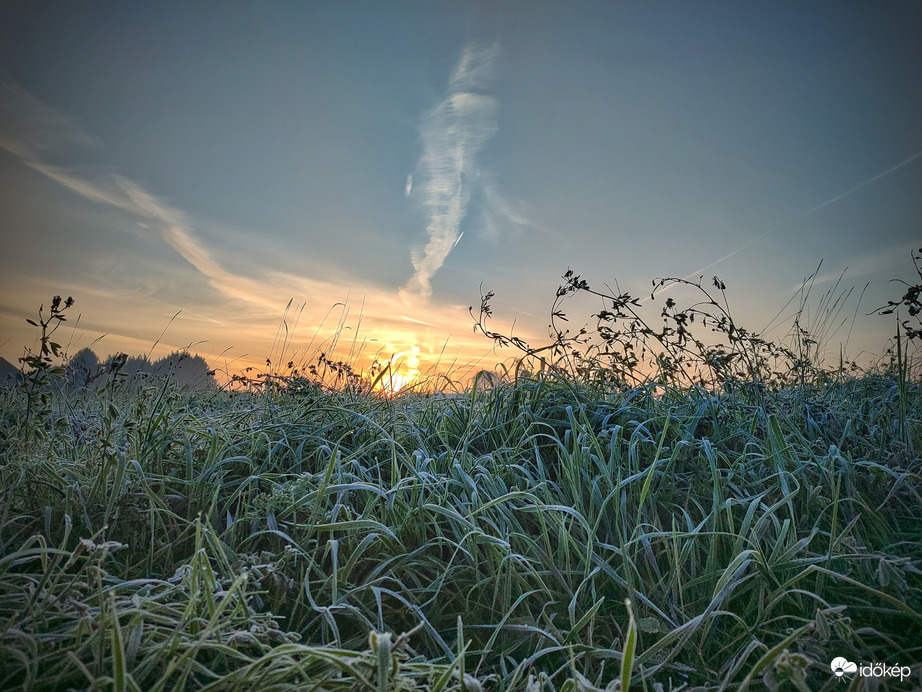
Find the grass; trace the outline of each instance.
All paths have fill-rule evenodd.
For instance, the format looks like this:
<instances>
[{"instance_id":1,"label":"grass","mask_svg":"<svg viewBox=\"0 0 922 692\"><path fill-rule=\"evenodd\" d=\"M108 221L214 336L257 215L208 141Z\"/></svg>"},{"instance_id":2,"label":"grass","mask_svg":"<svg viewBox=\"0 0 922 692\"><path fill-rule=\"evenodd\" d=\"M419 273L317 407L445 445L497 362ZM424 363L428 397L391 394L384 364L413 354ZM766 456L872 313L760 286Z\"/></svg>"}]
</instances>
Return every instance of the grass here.
<instances>
[{"instance_id":1,"label":"grass","mask_svg":"<svg viewBox=\"0 0 922 692\"><path fill-rule=\"evenodd\" d=\"M833 658L911 666L911 679L853 680L851 688L907 689L922 682L922 390L898 344L895 366L874 372L829 374L801 367L789 381L726 378L718 382L621 382L568 375L555 368L497 383L480 378L463 394L439 396L410 391L383 397L342 363L325 362L355 386L328 387L304 377L251 379L248 390L187 390L156 376L129 383L114 372L96 392L63 388L50 339L54 324L40 316L42 351L18 385L0 391L0 689L233 690L650 690L843 689L829 667ZM766 343L743 332L720 355L752 355Z\"/></svg>"},{"instance_id":2,"label":"grass","mask_svg":"<svg viewBox=\"0 0 922 692\"><path fill-rule=\"evenodd\" d=\"M115 387L97 396L57 397L39 435L14 425L24 406L13 390L5 394L3 413L12 424L3 443L0 545L0 687L38 689L616 689L738 689L799 683L801 689L835 688L828 664L834 657L907 664L922 661L922 479L917 451L922 443L922 393L918 385L870 375L794 389L632 389L613 393L552 379L528 379L450 398L409 395L390 399L331 390L185 393L164 382L121 396Z\"/></svg>"}]
</instances>

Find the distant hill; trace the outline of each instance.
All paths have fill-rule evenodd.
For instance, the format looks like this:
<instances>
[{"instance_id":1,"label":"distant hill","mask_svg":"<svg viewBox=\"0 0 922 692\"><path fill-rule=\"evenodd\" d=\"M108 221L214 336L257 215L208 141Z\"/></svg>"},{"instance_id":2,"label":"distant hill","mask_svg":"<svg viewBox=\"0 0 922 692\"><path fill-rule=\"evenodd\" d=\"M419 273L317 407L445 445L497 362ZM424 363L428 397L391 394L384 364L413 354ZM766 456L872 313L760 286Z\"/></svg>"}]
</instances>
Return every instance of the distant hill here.
<instances>
[{"instance_id":1,"label":"distant hill","mask_svg":"<svg viewBox=\"0 0 922 692\"><path fill-rule=\"evenodd\" d=\"M0 356L0 386L15 383L20 376L20 372L19 368L15 366L5 359Z\"/></svg>"}]
</instances>

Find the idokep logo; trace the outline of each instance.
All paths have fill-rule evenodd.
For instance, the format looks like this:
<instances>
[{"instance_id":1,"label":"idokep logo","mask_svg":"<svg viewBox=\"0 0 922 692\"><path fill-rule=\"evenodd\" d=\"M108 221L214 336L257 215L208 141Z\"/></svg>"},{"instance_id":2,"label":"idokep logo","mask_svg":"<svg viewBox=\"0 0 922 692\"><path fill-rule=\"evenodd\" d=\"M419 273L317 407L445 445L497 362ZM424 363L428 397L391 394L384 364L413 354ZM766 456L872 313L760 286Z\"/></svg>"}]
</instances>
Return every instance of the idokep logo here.
<instances>
[{"instance_id":1,"label":"idokep logo","mask_svg":"<svg viewBox=\"0 0 922 692\"><path fill-rule=\"evenodd\" d=\"M836 657L830 664L832 671L837 677L842 677L847 674L853 674L857 672L858 668L857 664L849 661L843 657Z\"/></svg>"},{"instance_id":2,"label":"idokep logo","mask_svg":"<svg viewBox=\"0 0 922 692\"><path fill-rule=\"evenodd\" d=\"M858 664L849 661L843 657L836 657L829 666L836 677L843 678L847 675L858 674L862 677L885 678L898 678L902 681L911 675L911 667L897 665L891 666L884 663Z\"/></svg>"}]
</instances>

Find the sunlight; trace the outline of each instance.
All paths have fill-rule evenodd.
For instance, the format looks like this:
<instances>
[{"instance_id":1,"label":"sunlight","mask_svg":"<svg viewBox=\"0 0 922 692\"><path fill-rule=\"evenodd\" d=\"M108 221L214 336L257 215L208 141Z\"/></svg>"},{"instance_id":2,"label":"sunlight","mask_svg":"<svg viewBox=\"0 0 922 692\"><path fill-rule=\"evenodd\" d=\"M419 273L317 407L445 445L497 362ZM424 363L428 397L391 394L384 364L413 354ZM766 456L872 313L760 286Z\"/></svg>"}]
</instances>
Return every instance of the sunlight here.
<instances>
[{"instance_id":1,"label":"sunlight","mask_svg":"<svg viewBox=\"0 0 922 692\"><path fill-rule=\"evenodd\" d=\"M410 349L394 354L385 366L389 368L377 383L375 389L382 392L389 397L405 389L415 383L419 375L420 357L420 346L414 345ZM387 350L393 350L392 346L388 343Z\"/></svg>"}]
</instances>

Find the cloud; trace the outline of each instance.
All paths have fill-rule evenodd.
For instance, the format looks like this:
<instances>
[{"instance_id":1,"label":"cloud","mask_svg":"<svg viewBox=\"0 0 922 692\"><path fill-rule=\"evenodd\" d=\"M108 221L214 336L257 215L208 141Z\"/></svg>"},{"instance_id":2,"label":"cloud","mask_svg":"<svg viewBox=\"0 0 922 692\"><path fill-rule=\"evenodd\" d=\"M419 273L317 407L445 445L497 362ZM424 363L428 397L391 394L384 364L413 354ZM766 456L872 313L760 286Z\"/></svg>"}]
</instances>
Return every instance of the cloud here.
<instances>
[{"instance_id":1,"label":"cloud","mask_svg":"<svg viewBox=\"0 0 922 692\"><path fill-rule=\"evenodd\" d=\"M436 106L423 117L420 128L422 151L412 189L408 182L407 190L420 197L428 219L426 246L411 255L415 272L400 292L404 299L415 297L428 299L432 294L431 279L442 265L459 238L461 223L466 214L473 190L480 172L479 158L485 143L497 130L498 99L486 93L492 80L493 66L498 54L498 45L487 47L466 46L450 79L448 93Z\"/></svg>"},{"instance_id":2,"label":"cloud","mask_svg":"<svg viewBox=\"0 0 922 692\"><path fill-rule=\"evenodd\" d=\"M95 204L127 214L138 227L156 235L210 282L219 297L233 301L230 305L213 301L214 296L190 295L180 305L166 304L170 311L180 310L198 319L170 322L170 340L158 342L161 350L199 341L201 320L209 322L209 340L261 353L275 349L271 339L287 301L307 301L334 316L338 305L344 315L332 323L321 315L310 317L312 340L304 345L302 335L297 335L303 354L335 342L342 332L344 342L356 338L366 360L380 350L385 358L388 343L401 352L419 346L424 360L432 364L442 357L439 347L450 335L452 346L443 356L451 361L456 350L463 361L483 358L491 343L466 328L455 334L459 326L470 322L466 305L417 305L409 317L404 298L392 290L353 276L338 275L322 278L311 272L292 274L248 262L245 273L235 272L197 235L193 217L124 174L90 165L59 165L65 148L95 142L69 119L39 102L0 72L0 95L5 99L0 110L0 147L54 183ZM466 50L452 78L450 94L424 120L423 138L424 150L419 169L406 186L431 210L430 244L419 255L419 269L410 286L419 288L418 293L430 292L429 280L461 233L458 228L478 172L477 157L490 133L495 130L495 102L491 97L470 91L485 85L496 49L482 51ZM45 292L66 290L80 300L81 310L99 320L98 330L83 322L94 338L108 332L107 347L136 350L163 329L165 293L132 291L131 287L107 285L102 289L99 278L64 288L58 282L30 277L29 286ZM362 296L358 310L351 305L349 295ZM166 284L171 277L159 275L155 280ZM12 324L0 315L3 330ZM21 326L9 331L18 339ZM17 295L27 289L17 285Z\"/></svg>"},{"instance_id":3,"label":"cloud","mask_svg":"<svg viewBox=\"0 0 922 692\"><path fill-rule=\"evenodd\" d=\"M0 119L0 147L20 158L35 158L35 152L42 151L59 150L68 146L87 147L97 143L97 139L87 134L74 120L63 115L42 103L14 81L6 71L0 68Z\"/></svg>"},{"instance_id":4,"label":"cloud","mask_svg":"<svg viewBox=\"0 0 922 692\"><path fill-rule=\"evenodd\" d=\"M164 241L180 254L186 261L207 277L214 288L229 297L265 306L276 305L267 300L258 282L231 273L222 268L196 236L186 214L148 192L137 182L118 174L106 174L93 179L78 176L61 168L48 165L36 160L23 160L24 163L77 194L91 201L124 211L138 218L139 225L156 231Z\"/></svg>"},{"instance_id":5,"label":"cloud","mask_svg":"<svg viewBox=\"0 0 922 692\"><path fill-rule=\"evenodd\" d=\"M138 183L124 176L112 173L78 174L67 168L48 163L46 158L57 154L66 145L91 145L96 141L76 125L74 121L42 103L22 88L0 69L0 92L4 105L0 112L0 147L16 157L22 163L78 195L95 203L124 211L137 218L139 225L153 229L188 262L208 278L216 289L230 297L265 306L269 305L258 282L231 274L221 267L197 238L186 214L148 192Z\"/></svg>"},{"instance_id":6,"label":"cloud","mask_svg":"<svg viewBox=\"0 0 922 692\"><path fill-rule=\"evenodd\" d=\"M524 230L537 231L550 236L556 240L566 242L566 236L554 229L535 222L524 214L524 204L520 201L511 202L504 197L499 188L493 175L485 170L481 176L480 187L483 194L483 204L480 210L480 230L481 236L491 241L497 241L501 236L510 232L519 233Z\"/></svg>"},{"instance_id":7,"label":"cloud","mask_svg":"<svg viewBox=\"0 0 922 692\"><path fill-rule=\"evenodd\" d=\"M66 168L48 163L46 159L58 153L66 145L91 145L97 141L84 132L74 121L42 103L21 87L4 71L0 69L0 96L4 106L0 111L0 147L19 159L21 163L41 173L53 181L90 201L124 211L138 218L140 225L155 228L164 240L186 260L211 280L213 286L227 295L252 302L264 303L256 286L247 286L247 280L232 275L221 268L195 236L186 214L145 191L140 184L124 176L112 173L78 174Z\"/></svg>"}]
</instances>

